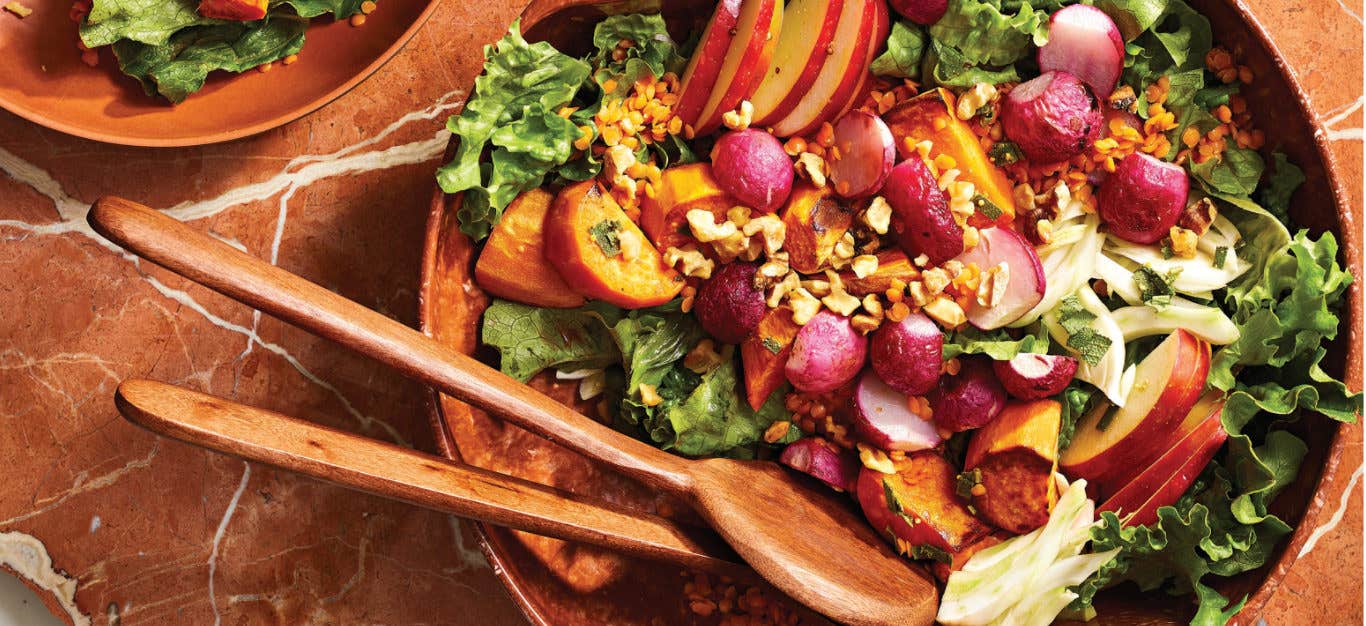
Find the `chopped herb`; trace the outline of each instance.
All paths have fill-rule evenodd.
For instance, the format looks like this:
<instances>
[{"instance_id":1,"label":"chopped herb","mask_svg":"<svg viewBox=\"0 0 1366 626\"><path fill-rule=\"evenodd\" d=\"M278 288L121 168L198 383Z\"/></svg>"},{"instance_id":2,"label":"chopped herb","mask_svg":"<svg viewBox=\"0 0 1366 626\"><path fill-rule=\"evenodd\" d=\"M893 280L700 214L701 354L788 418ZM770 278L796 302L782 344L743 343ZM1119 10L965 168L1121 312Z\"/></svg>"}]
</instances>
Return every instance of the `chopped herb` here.
<instances>
[{"instance_id":1,"label":"chopped herb","mask_svg":"<svg viewBox=\"0 0 1366 626\"><path fill-rule=\"evenodd\" d=\"M914 560L931 560L942 563L951 563L952 559L951 555L943 549L929 544L919 544L911 547L908 556Z\"/></svg>"},{"instance_id":2,"label":"chopped herb","mask_svg":"<svg viewBox=\"0 0 1366 626\"><path fill-rule=\"evenodd\" d=\"M982 194L980 192L973 197L972 202L978 212L990 220L996 220L1002 216L1003 210Z\"/></svg>"},{"instance_id":3,"label":"chopped herb","mask_svg":"<svg viewBox=\"0 0 1366 626\"><path fill-rule=\"evenodd\" d=\"M621 226L616 220L606 219L589 228L589 233L606 256L611 257L618 255L621 251L619 233Z\"/></svg>"},{"instance_id":4,"label":"chopped herb","mask_svg":"<svg viewBox=\"0 0 1366 626\"><path fill-rule=\"evenodd\" d=\"M1226 245L1217 247L1213 256L1213 266L1218 269L1223 269L1225 266L1229 249Z\"/></svg>"},{"instance_id":5,"label":"chopped herb","mask_svg":"<svg viewBox=\"0 0 1366 626\"><path fill-rule=\"evenodd\" d=\"M1162 240L1160 250L1164 259L1170 259L1174 257L1175 253L1169 238L1167 238Z\"/></svg>"},{"instance_id":6,"label":"chopped herb","mask_svg":"<svg viewBox=\"0 0 1366 626\"><path fill-rule=\"evenodd\" d=\"M1016 143L1009 141L999 141L994 143L988 152L988 155L992 162L999 167L1013 164L1019 162L1022 158L1022 153Z\"/></svg>"},{"instance_id":7,"label":"chopped herb","mask_svg":"<svg viewBox=\"0 0 1366 626\"><path fill-rule=\"evenodd\" d=\"M1160 309L1170 305L1175 294L1173 283L1180 272L1179 268L1171 271L1164 275L1159 273L1147 264L1134 271L1134 280L1140 291L1141 297L1144 303L1153 308Z\"/></svg>"},{"instance_id":8,"label":"chopped herb","mask_svg":"<svg viewBox=\"0 0 1366 626\"><path fill-rule=\"evenodd\" d=\"M990 101L977 109L974 113L974 115L982 126L989 126L995 121L996 111Z\"/></svg>"},{"instance_id":9,"label":"chopped herb","mask_svg":"<svg viewBox=\"0 0 1366 626\"><path fill-rule=\"evenodd\" d=\"M981 470L976 468L972 470L959 473L956 478L955 492L960 498L968 499L972 496L971 491L974 486L981 483Z\"/></svg>"},{"instance_id":10,"label":"chopped herb","mask_svg":"<svg viewBox=\"0 0 1366 626\"><path fill-rule=\"evenodd\" d=\"M1072 295L1062 299L1058 318L1060 323L1068 334L1066 345L1076 351L1082 360L1092 366L1099 364L1111 346L1112 340L1093 329L1091 323L1096 319L1096 315L1085 309L1076 296Z\"/></svg>"},{"instance_id":11,"label":"chopped herb","mask_svg":"<svg viewBox=\"0 0 1366 626\"><path fill-rule=\"evenodd\" d=\"M778 354L782 351L783 347L780 342L770 337L765 337L762 341L763 346L773 354Z\"/></svg>"}]
</instances>

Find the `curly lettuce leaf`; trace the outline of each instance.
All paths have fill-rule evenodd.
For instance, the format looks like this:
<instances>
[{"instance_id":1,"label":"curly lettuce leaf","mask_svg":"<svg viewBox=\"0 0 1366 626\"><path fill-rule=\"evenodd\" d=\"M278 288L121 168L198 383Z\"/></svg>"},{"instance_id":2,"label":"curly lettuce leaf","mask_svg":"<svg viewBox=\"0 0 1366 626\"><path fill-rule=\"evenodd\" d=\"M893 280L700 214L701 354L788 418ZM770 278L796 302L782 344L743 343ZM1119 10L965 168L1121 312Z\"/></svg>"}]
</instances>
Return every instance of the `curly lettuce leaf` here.
<instances>
[{"instance_id":1,"label":"curly lettuce leaf","mask_svg":"<svg viewBox=\"0 0 1366 626\"><path fill-rule=\"evenodd\" d=\"M1006 66L1025 58L1034 47L1046 43L1048 34L1048 12L1033 9L1028 0L1019 3L1015 10L1003 9L998 3L980 0L949 0L947 9L943 17L928 29L930 36L942 46L953 47L967 63L976 66Z\"/></svg>"},{"instance_id":2,"label":"curly lettuce leaf","mask_svg":"<svg viewBox=\"0 0 1366 626\"><path fill-rule=\"evenodd\" d=\"M188 27L206 25L221 24L225 22L200 16L198 12L198 0L95 0L88 15L80 27L80 37L87 47L93 48L112 44L120 40L129 40L152 46L165 46L174 34Z\"/></svg>"},{"instance_id":3,"label":"curly lettuce leaf","mask_svg":"<svg viewBox=\"0 0 1366 626\"><path fill-rule=\"evenodd\" d=\"M1016 339L1007 330L983 331L969 326L956 330L946 332L942 349L944 361L966 354L984 354L995 360L1009 360L1021 353L1047 353L1050 345L1048 334L1041 324L1034 324Z\"/></svg>"},{"instance_id":4,"label":"curly lettuce leaf","mask_svg":"<svg viewBox=\"0 0 1366 626\"><path fill-rule=\"evenodd\" d=\"M202 88L209 73L218 70L242 72L296 53L302 49L307 20L288 13L270 13L265 19L255 22L227 22L183 28L176 32L162 45L152 45L129 39L118 40L112 47L123 73L139 79L148 95L160 95L175 104Z\"/></svg>"},{"instance_id":5,"label":"curly lettuce leaf","mask_svg":"<svg viewBox=\"0 0 1366 626\"><path fill-rule=\"evenodd\" d=\"M886 45L886 50L871 63L869 68L874 74L899 78L918 78L927 43L927 35L922 27L908 21L898 20L891 28Z\"/></svg>"},{"instance_id":6,"label":"curly lettuce leaf","mask_svg":"<svg viewBox=\"0 0 1366 626\"><path fill-rule=\"evenodd\" d=\"M762 441L763 434L773 422L789 419L789 414L784 405L784 393L773 393L757 412L752 409L741 392L743 381L739 379L737 364L732 360L703 375L699 383L686 399L665 409L660 416L673 436L658 441L664 449L688 456L750 456L752 448ZM789 443L802 436L798 428L792 427L778 445Z\"/></svg>"},{"instance_id":7,"label":"curly lettuce leaf","mask_svg":"<svg viewBox=\"0 0 1366 626\"><path fill-rule=\"evenodd\" d=\"M607 304L595 302L576 309L559 309L541 308L503 300L494 300L484 311L481 342L500 351L500 371L523 382L546 368L572 370L604 367L620 362L621 357L609 328L623 316L621 311Z\"/></svg>"},{"instance_id":8,"label":"curly lettuce leaf","mask_svg":"<svg viewBox=\"0 0 1366 626\"><path fill-rule=\"evenodd\" d=\"M361 12L360 7L364 0L284 0L279 4L286 4L294 8L298 15L309 18L321 16L327 14L333 14L335 20L345 19Z\"/></svg>"},{"instance_id":9,"label":"curly lettuce leaf","mask_svg":"<svg viewBox=\"0 0 1366 626\"><path fill-rule=\"evenodd\" d=\"M461 231L477 240L486 237L506 206L519 194L540 185L547 174L570 159L579 132L573 122L556 114L571 102L589 76L590 65L563 54L546 42L530 44L522 36L515 22L506 35L494 45L486 46L484 72L475 80L475 92L460 114L449 118L447 128L460 140L454 159L437 171L437 181L446 193L465 192L458 213ZM490 155L487 163L480 160L486 149Z\"/></svg>"},{"instance_id":10,"label":"curly lettuce leaf","mask_svg":"<svg viewBox=\"0 0 1366 626\"><path fill-rule=\"evenodd\" d=\"M610 79L616 81L616 88L611 94L620 97L625 96L635 82L645 78L659 79L667 72L680 73L687 61L678 54L677 45L668 33L663 18L658 14L627 14L607 17L594 28L593 41L596 51L589 61L594 66L594 79L600 87ZM613 60L612 54L622 40L630 40L634 45L625 49L625 57L620 60Z\"/></svg>"},{"instance_id":11,"label":"curly lettuce leaf","mask_svg":"<svg viewBox=\"0 0 1366 626\"><path fill-rule=\"evenodd\" d=\"M1281 152L1273 152L1272 157L1272 167L1267 176L1264 184L1257 196L1259 202L1266 210L1282 222L1289 222L1289 212L1291 199L1294 193L1305 181L1305 177L1301 169L1289 161L1287 155Z\"/></svg>"}]
</instances>

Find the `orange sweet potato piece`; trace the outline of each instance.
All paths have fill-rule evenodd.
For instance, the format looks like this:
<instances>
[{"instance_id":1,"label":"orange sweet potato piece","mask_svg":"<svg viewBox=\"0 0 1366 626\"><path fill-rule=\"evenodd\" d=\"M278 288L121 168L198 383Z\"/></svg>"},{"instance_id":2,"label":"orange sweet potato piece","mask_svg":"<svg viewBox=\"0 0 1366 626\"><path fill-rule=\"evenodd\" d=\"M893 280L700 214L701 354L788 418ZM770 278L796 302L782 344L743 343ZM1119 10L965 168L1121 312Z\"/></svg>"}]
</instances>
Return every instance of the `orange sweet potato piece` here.
<instances>
[{"instance_id":1,"label":"orange sweet potato piece","mask_svg":"<svg viewBox=\"0 0 1366 626\"><path fill-rule=\"evenodd\" d=\"M973 183L977 191L1002 210L1002 215L995 222L978 213L968 221L975 226L1002 225L1009 224L1016 212L1012 186L1004 173L991 161L977 136L965 121L958 119L955 113L955 100L952 93L941 87L919 95L894 107L883 116L895 139L899 157L905 159L914 153L913 147L907 145L906 138L910 136L912 145L926 139L933 143L929 153L931 158L946 155L954 159L961 173L959 179Z\"/></svg>"},{"instance_id":2,"label":"orange sweet potato piece","mask_svg":"<svg viewBox=\"0 0 1366 626\"><path fill-rule=\"evenodd\" d=\"M793 320L792 309L781 307L768 310L755 330L741 344L740 348L748 402L755 411L760 409L772 393L785 382L785 365L791 352L793 343L800 328Z\"/></svg>"},{"instance_id":3,"label":"orange sweet potato piece","mask_svg":"<svg viewBox=\"0 0 1366 626\"><path fill-rule=\"evenodd\" d=\"M629 309L649 307L665 303L678 294L684 286L684 278L663 263L661 255L609 194L603 194L594 181L589 180L566 187L557 195L545 220L545 260L554 267L569 286L582 295Z\"/></svg>"},{"instance_id":4,"label":"orange sweet potato piece","mask_svg":"<svg viewBox=\"0 0 1366 626\"><path fill-rule=\"evenodd\" d=\"M784 248L790 255L789 267L799 272L812 274L820 269L833 252L835 246L852 225L854 214L853 210L839 201L828 186L819 188L805 182L794 187L788 200L780 214L787 227Z\"/></svg>"},{"instance_id":5,"label":"orange sweet potato piece","mask_svg":"<svg viewBox=\"0 0 1366 626\"><path fill-rule=\"evenodd\" d=\"M586 298L573 290L550 264L543 262L545 244L543 226L554 195L540 189L533 189L518 196L507 208L488 238L475 266L475 279L480 288L494 296L539 307L568 308L580 306L586 302Z\"/></svg>"},{"instance_id":6,"label":"orange sweet potato piece","mask_svg":"<svg viewBox=\"0 0 1366 626\"><path fill-rule=\"evenodd\" d=\"M904 459L894 462L896 474L885 474L866 468L861 471L856 494L865 515L876 530L895 541L899 539L910 546L933 546L951 554L963 550L991 529L971 513L964 502L956 494L955 468L936 451L926 450L907 455Z\"/></svg>"},{"instance_id":7,"label":"orange sweet potato piece","mask_svg":"<svg viewBox=\"0 0 1366 626\"><path fill-rule=\"evenodd\" d=\"M241 21L252 21L259 20L265 17L268 4L268 0L201 0L198 9L199 14L207 18Z\"/></svg>"},{"instance_id":8,"label":"orange sweet potato piece","mask_svg":"<svg viewBox=\"0 0 1366 626\"><path fill-rule=\"evenodd\" d=\"M983 494L972 499L980 515L1002 529L1018 534L1029 532L1045 524L1058 495L1053 475L1057 465L1058 434L1061 418L1061 405L1056 401L1045 399L1032 402L1010 402L995 419L976 432L970 441L964 469L980 471Z\"/></svg>"},{"instance_id":9,"label":"orange sweet potato piece","mask_svg":"<svg viewBox=\"0 0 1366 626\"><path fill-rule=\"evenodd\" d=\"M871 274L860 278L851 270L840 271L840 275L846 290L851 294L861 297L871 293L882 293L891 287L893 280L899 280L904 284L908 284L918 277L919 273L905 253L897 247L879 251L875 255L878 260L878 269Z\"/></svg>"},{"instance_id":10,"label":"orange sweet potato piece","mask_svg":"<svg viewBox=\"0 0 1366 626\"><path fill-rule=\"evenodd\" d=\"M692 238L687 231L686 213L694 209L705 209L713 214L715 222L720 223L726 220L726 212L740 203L720 188L712 175L710 163L701 162L667 168L662 172L660 184L653 197L642 194L640 226L658 249L665 250L672 246L679 246Z\"/></svg>"}]
</instances>

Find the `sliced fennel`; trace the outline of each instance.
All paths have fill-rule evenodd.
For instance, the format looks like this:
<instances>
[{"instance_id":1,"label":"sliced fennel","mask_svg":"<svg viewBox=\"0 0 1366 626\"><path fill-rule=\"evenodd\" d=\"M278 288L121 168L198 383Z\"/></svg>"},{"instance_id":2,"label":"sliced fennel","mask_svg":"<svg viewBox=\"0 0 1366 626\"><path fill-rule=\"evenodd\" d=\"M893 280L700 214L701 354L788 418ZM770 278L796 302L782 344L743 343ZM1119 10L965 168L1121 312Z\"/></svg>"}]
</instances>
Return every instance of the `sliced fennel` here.
<instances>
[{"instance_id":1,"label":"sliced fennel","mask_svg":"<svg viewBox=\"0 0 1366 626\"><path fill-rule=\"evenodd\" d=\"M1101 335L1110 339L1110 345L1102 357L1094 364L1082 358L1076 374L1077 378L1095 385L1117 406L1123 407L1133 377L1125 372L1125 348L1124 333L1109 310L1089 286L1084 284L1074 292L1083 308L1095 316L1091 323L1092 328ZM1043 315L1042 319L1051 336L1075 355L1077 351L1068 345L1069 334L1060 321L1057 306Z\"/></svg>"},{"instance_id":2,"label":"sliced fennel","mask_svg":"<svg viewBox=\"0 0 1366 626\"><path fill-rule=\"evenodd\" d=\"M1027 534L1015 537L977 553L960 570L950 574L936 620L948 626L980 626L1000 624L1027 626L1050 624L1077 595L1068 589L1080 583L1112 559L1118 550L1079 556L1094 525L1094 505L1085 495L1085 480L1079 480L1065 488L1045 525Z\"/></svg>"},{"instance_id":3,"label":"sliced fennel","mask_svg":"<svg viewBox=\"0 0 1366 626\"><path fill-rule=\"evenodd\" d=\"M1170 305L1159 310L1146 306L1132 306L1119 308L1112 312L1113 318L1122 331L1125 342L1150 335L1167 335L1178 329L1184 329L1214 345L1228 345L1238 340L1240 333L1233 321L1218 308L1200 305L1177 297Z\"/></svg>"},{"instance_id":4,"label":"sliced fennel","mask_svg":"<svg viewBox=\"0 0 1366 626\"><path fill-rule=\"evenodd\" d=\"M1036 306L1009 326L1020 327L1028 325L1039 319L1041 315L1056 308L1061 299L1075 292L1094 276L1095 264L1105 238L1099 231L1100 219L1097 215L1085 212L1081 202L1070 201L1070 196L1065 203L1062 197L1066 193L1060 193L1060 202L1065 208L1055 222L1051 243L1037 249L1045 276L1045 294Z\"/></svg>"},{"instance_id":5,"label":"sliced fennel","mask_svg":"<svg viewBox=\"0 0 1366 626\"><path fill-rule=\"evenodd\" d=\"M1176 273L1172 286L1178 292L1193 295L1205 294L1224 287L1247 271L1250 266L1237 256L1236 250L1231 246L1227 247L1222 268L1215 266L1216 247L1198 246L1195 258L1187 259L1177 257L1165 258L1159 247L1125 241L1113 236L1106 236L1102 253L1131 270L1139 266L1146 265L1161 274Z\"/></svg>"}]
</instances>

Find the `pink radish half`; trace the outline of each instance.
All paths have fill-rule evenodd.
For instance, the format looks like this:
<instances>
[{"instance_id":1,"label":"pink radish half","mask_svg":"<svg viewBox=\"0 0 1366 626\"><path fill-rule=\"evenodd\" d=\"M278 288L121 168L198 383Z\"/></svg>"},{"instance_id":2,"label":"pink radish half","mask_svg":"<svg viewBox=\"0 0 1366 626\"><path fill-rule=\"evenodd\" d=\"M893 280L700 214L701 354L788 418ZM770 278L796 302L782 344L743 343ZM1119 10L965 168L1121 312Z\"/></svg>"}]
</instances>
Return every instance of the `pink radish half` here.
<instances>
[{"instance_id":1,"label":"pink radish half","mask_svg":"<svg viewBox=\"0 0 1366 626\"><path fill-rule=\"evenodd\" d=\"M934 447L942 440L929 416L920 416L910 410L907 396L893 389L885 383L871 370L866 370L859 379L855 395L856 413L855 425L857 433L868 443L886 450L915 451Z\"/></svg>"},{"instance_id":2,"label":"pink radish half","mask_svg":"<svg viewBox=\"0 0 1366 626\"><path fill-rule=\"evenodd\" d=\"M1022 353L1007 361L993 361L993 368L1001 384L1010 395L1018 399L1029 400L1039 399L1061 393L1071 381L1079 365L1078 360L1070 356L1026 353Z\"/></svg>"},{"instance_id":3,"label":"pink radish half","mask_svg":"<svg viewBox=\"0 0 1366 626\"><path fill-rule=\"evenodd\" d=\"M857 479L860 466L858 459L851 453L841 449L819 437L807 437L794 442L786 447L779 456L779 461L787 466L811 476L839 491L846 491L852 489Z\"/></svg>"},{"instance_id":4,"label":"pink radish half","mask_svg":"<svg viewBox=\"0 0 1366 626\"><path fill-rule=\"evenodd\" d=\"M1050 71L1019 85L1008 92L1001 106L1001 123L1005 134L1014 141L1032 164L1039 165L1063 161L1083 152L1100 135L1104 122L1099 101L1089 87L1079 78L1067 71Z\"/></svg>"},{"instance_id":5,"label":"pink radish half","mask_svg":"<svg viewBox=\"0 0 1366 626\"><path fill-rule=\"evenodd\" d=\"M991 330L1003 327L1023 316L1042 300L1045 290L1045 274L1039 258L1032 245L1022 236L1010 228L993 227L981 230L978 245L955 258L964 264L973 263L984 273L1003 262L1008 269L1008 278L1004 294L994 306L981 306L974 298L966 312L968 321L978 328L984 330Z\"/></svg>"},{"instance_id":6,"label":"pink radish half","mask_svg":"<svg viewBox=\"0 0 1366 626\"><path fill-rule=\"evenodd\" d=\"M1054 13L1050 21L1048 42L1038 50L1038 63L1043 72L1058 70L1070 72L1088 85L1099 98L1107 98L1113 90L1123 69L1124 45L1119 29L1109 16L1096 7L1076 3Z\"/></svg>"},{"instance_id":7,"label":"pink radish half","mask_svg":"<svg viewBox=\"0 0 1366 626\"><path fill-rule=\"evenodd\" d=\"M889 128L881 118L866 111L854 110L842 116L834 126L834 146L838 149L839 158L831 162L830 179L837 194L846 198L862 198L877 192L886 180L894 164L896 152L894 138Z\"/></svg>"}]
</instances>

